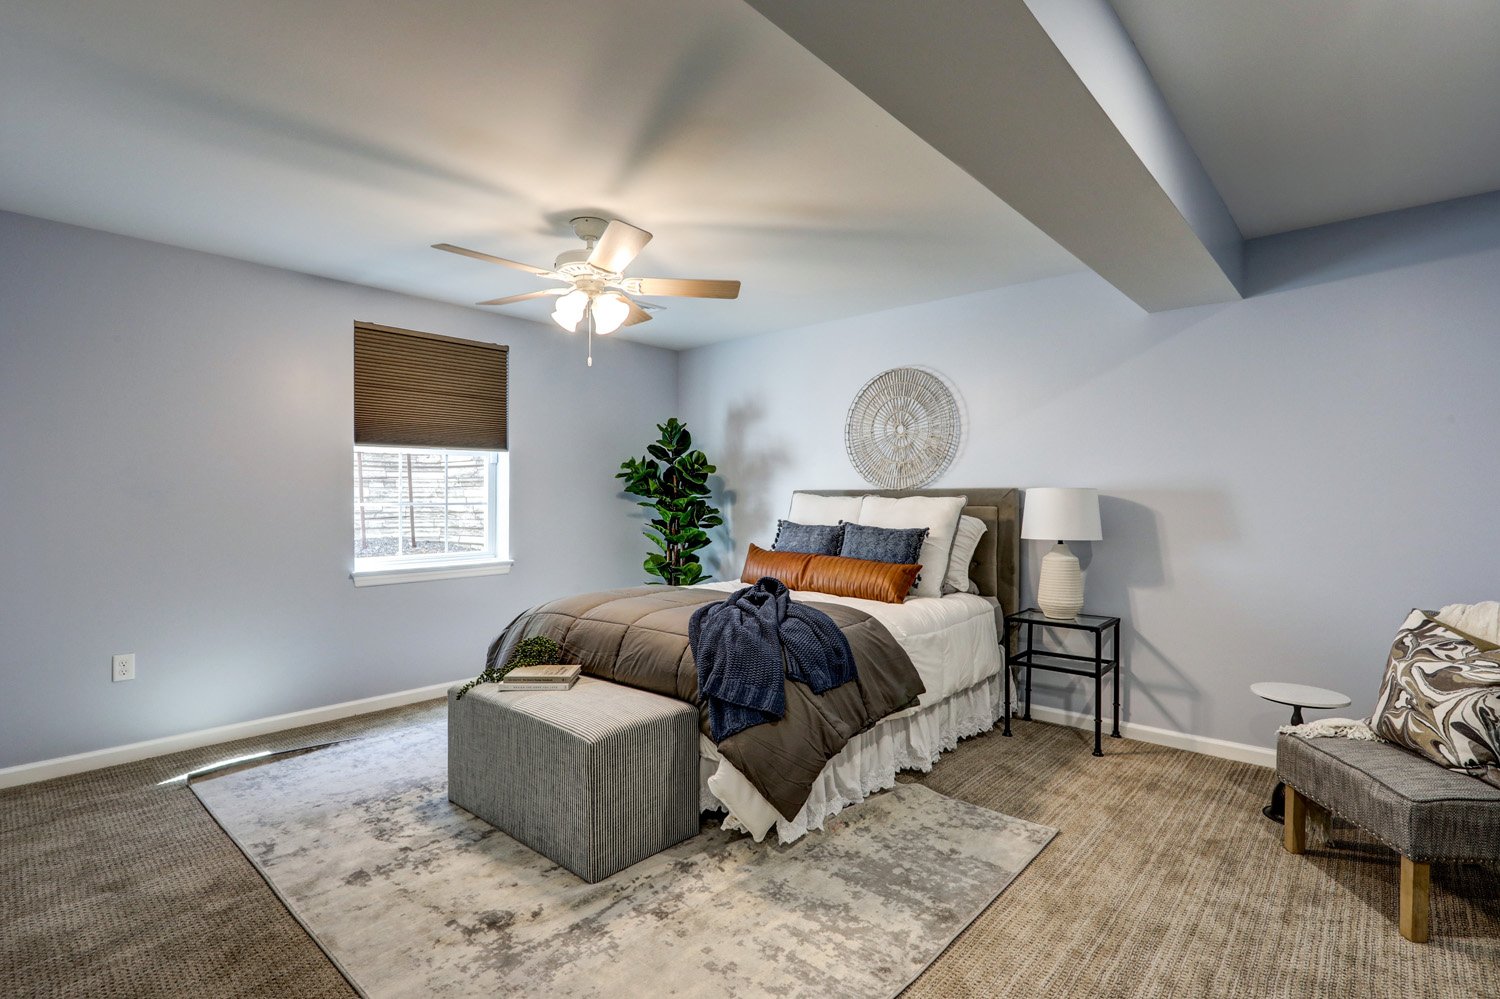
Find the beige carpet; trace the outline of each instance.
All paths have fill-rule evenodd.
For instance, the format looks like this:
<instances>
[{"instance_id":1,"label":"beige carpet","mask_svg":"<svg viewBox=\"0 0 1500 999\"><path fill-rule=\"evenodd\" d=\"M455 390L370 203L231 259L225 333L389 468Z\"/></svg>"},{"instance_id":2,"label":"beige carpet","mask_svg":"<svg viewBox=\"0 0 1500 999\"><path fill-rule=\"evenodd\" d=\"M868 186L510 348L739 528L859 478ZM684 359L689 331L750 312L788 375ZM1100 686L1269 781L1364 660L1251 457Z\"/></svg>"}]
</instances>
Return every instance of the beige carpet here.
<instances>
[{"instance_id":1,"label":"beige carpet","mask_svg":"<svg viewBox=\"0 0 1500 999\"><path fill-rule=\"evenodd\" d=\"M1012 740L993 733L964 743L919 782L947 795L1059 829L1058 837L907 992L908 996L1181 996L1390 997L1494 995L1500 977L1500 872L1477 867L1433 866L1433 943L1410 945L1395 931L1396 866L1393 854L1369 847L1320 848L1301 858L1281 852L1278 830L1258 815L1271 778L1267 770L1126 741L1107 741L1104 759L1089 756L1091 734L1038 723L1018 723ZM0 792L0 895L4 909L0 978L7 996L351 996L346 983L182 783L156 785L184 771L261 749L314 744L409 724L444 710L438 702Z\"/></svg>"}]
</instances>

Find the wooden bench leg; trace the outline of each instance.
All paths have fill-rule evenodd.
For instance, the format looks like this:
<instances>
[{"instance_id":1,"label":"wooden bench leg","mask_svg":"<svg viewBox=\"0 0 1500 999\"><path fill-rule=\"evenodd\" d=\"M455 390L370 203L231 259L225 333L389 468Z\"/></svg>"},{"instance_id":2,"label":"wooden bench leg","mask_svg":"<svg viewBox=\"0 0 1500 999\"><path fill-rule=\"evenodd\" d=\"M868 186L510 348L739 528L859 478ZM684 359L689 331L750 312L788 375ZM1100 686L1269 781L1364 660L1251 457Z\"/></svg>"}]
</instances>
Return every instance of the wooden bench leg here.
<instances>
[{"instance_id":1,"label":"wooden bench leg","mask_svg":"<svg viewBox=\"0 0 1500 999\"><path fill-rule=\"evenodd\" d=\"M1412 942L1426 943L1429 937L1430 889L1430 863L1416 862L1402 855L1400 863L1400 886L1399 925L1401 935Z\"/></svg>"},{"instance_id":2,"label":"wooden bench leg","mask_svg":"<svg viewBox=\"0 0 1500 999\"><path fill-rule=\"evenodd\" d=\"M1292 785L1287 785L1285 789L1284 810L1284 827L1283 840L1285 851L1294 854L1303 854L1306 848L1306 826L1308 801Z\"/></svg>"}]
</instances>

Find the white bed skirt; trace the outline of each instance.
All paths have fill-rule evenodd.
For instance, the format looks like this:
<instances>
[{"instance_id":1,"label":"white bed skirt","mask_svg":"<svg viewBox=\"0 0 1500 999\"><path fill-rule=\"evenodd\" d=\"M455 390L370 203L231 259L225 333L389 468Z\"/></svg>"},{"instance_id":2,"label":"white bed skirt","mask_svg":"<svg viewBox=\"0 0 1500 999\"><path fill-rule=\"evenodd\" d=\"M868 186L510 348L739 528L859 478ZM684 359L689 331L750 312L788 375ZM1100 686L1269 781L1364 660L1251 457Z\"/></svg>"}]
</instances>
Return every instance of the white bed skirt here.
<instances>
[{"instance_id":1,"label":"white bed skirt","mask_svg":"<svg viewBox=\"0 0 1500 999\"><path fill-rule=\"evenodd\" d=\"M1003 713L1003 692L998 674L929 706L891 716L852 739L825 767L803 808L791 822L782 817L732 765L716 756L702 758L701 808L706 811L725 811L724 828L746 831L759 843L774 824L780 843L791 843L812 830L822 829L827 819L877 791L894 786L899 770L929 771L942 753L955 748L959 740L991 729Z\"/></svg>"}]
</instances>

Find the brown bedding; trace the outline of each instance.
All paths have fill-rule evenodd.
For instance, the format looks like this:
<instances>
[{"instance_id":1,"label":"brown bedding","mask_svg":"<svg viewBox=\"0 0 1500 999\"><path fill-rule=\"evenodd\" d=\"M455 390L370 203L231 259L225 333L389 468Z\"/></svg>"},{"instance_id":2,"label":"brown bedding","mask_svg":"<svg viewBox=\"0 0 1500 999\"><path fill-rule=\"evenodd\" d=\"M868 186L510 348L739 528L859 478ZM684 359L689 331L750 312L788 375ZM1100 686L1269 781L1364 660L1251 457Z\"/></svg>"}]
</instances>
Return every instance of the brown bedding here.
<instances>
[{"instance_id":1,"label":"brown bedding","mask_svg":"<svg viewBox=\"0 0 1500 999\"><path fill-rule=\"evenodd\" d=\"M854 736L886 716L913 704L925 689L908 656L885 627L865 613L846 606L805 601L833 618L851 644L859 678L818 696L802 684L786 680L787 713L782 719L742 731L719 743L718 750L788 820L795 818L825 764ZM518 617L492 645L488 662L503 661L516 642L539 634L554 639L589 675L698 704L697 674L687 635L690 616L700 605L725 599L722 592L691 588L645 586L571 596L542 605ZM708 734L707 708L700 706L700 731Z\"/></svg>"}]
</instances>

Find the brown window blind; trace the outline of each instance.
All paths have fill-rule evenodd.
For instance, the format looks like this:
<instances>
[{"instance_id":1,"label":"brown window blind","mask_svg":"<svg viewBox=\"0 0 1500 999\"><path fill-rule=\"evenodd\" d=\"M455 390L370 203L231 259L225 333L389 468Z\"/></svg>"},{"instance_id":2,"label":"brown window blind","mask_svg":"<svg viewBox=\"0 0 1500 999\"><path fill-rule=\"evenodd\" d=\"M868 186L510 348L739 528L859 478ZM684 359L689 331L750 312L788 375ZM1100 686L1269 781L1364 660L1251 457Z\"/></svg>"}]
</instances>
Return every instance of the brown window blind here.
<instances>
[{"instance_id":1,"label":"brown window blind","mask_svg":"<svg viewBox=\"0 0 1500 999\"><path fill-rule=\"evenodd\" d=\"M373 445L500 450L507 449L507 347L357 322L354 333L354 440L356 445Z\"/></svg>"}]
</instances>

